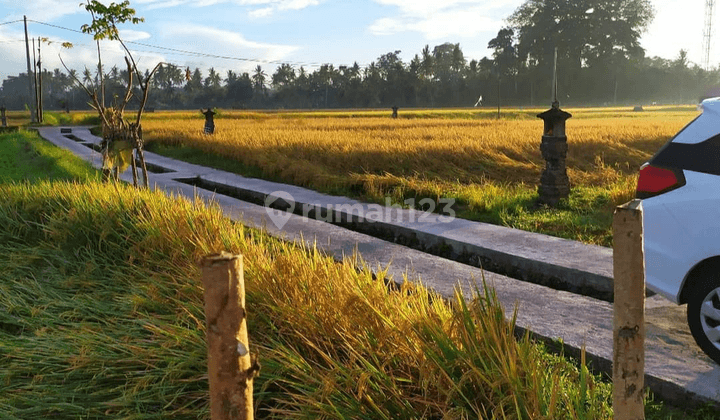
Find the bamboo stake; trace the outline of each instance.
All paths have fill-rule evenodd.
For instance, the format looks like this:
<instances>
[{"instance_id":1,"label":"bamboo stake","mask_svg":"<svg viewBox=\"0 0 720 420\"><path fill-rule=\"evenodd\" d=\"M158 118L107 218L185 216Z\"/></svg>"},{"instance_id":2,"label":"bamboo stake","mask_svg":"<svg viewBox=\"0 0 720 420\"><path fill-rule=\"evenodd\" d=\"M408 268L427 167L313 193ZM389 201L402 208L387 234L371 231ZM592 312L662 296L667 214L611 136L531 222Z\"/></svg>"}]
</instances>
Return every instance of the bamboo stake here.
<instances>
[{"instance_id":1,"label":"bamboo stake","mask_svg":"<svg viewBox=\"0 0 720 420\"><path fill-rule=\"evenodd\" d=\"M210 407L212 420L253 420L253 377L258 368L252 362L249 351L245 304L245 293L243 273L243 256L226 253L208 255L203 260L202 265L208 348L208 368L210 387Z\"/></svg>"},{"instance_id":2,"label":"bamboo stake","mask_svg":"<svg viewBox=\"0 0 720 420\"><path fill-rule=\"evenodd\" d=\"M644 317L645 291L643 237L642 202L636 199L615 208L613 226L614 297L613 346L613 401L614 419L619 420L633 420L644 419L644 342L645 338Z\"/></svg>"}]
</instances>

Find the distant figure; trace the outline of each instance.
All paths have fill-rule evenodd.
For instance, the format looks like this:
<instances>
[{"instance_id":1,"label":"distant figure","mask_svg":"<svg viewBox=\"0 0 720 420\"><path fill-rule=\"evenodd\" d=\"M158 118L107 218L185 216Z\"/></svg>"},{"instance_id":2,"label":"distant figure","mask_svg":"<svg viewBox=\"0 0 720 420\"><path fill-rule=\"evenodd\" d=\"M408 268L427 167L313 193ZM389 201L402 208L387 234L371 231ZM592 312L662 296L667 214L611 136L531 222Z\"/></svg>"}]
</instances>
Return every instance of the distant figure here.
<instances>
[{"instance_id":1,"label":"distant figure","mask_svg":"<svg viewBox=\"0 0 720 420\"><path fill-rule=\"evenodd\" d=\"M481 95L475 104L474 107L482 106L482 101L483 97Z\"/></svg>"},{"instance_id":2,"label":"distant figure","mask_svg":"<svg viewBox=\"0 0 720 420\"><path fill-rule=\"evenodd\" d=\"M392 109L392 118L396 118L398 117L398 113L397 112L399 108L397 106L393 106Z\"/></svg>"},{"instance_id":3,"label":"distant figure","mask_svg":"<svg viewBox=\"0 0 720 420\"><path fill-rule=\"evenodd\" d=\"M205 134L213 134L214 132L214 127L215 129L213 117L215 115L215 111L214 113L211 108L208 108L207 111L203 111L201 108L200 111L205 117L205 123L204 130Z\"/></svg>"},{"instance_id":4,"label":"distant figure","mask_svg":"<svg viewBox=\"0 0 720 420\"><path fill-rule=\"evenodd\" d=\"M7 127L6 110L7 109L3 106L1 107L0 108L0 114L2 122L2 127Z\"/></svg>"}]
</instances>

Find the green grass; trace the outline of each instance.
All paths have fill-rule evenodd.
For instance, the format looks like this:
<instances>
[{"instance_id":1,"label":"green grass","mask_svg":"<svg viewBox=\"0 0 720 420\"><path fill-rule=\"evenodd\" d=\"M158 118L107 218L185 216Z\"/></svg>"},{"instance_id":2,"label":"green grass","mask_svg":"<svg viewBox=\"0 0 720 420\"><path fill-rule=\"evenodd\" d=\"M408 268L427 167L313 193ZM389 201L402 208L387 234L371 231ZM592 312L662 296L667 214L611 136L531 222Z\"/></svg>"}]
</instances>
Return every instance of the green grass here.
<instances>
[{"instance_id":1,"label":"green grass","mask_svg":"<svg viewBox=\"0 0 720 420\"><path fill-rule=\"evenodd\" d=\"M60 125L96 125L100 123L100 119L96 114L84 112L76 112L68 113L56 111L47 111L43 113L43 125L57 126Z\"/></svg>"},{"instance_id":2,"label":"green grass","mask_svg":"<svg viewBox=\"0 0 720 420\"><path fill-rule=\"evenodd\" d=\"M26 180L32 182L45 179L58 180L75 180L80 181L100 179L97 171L88 164L70 152L55 146L38 136L35 131L19 131L21 132L0 134L0 183Z\"/></svg>"}]
</instances>

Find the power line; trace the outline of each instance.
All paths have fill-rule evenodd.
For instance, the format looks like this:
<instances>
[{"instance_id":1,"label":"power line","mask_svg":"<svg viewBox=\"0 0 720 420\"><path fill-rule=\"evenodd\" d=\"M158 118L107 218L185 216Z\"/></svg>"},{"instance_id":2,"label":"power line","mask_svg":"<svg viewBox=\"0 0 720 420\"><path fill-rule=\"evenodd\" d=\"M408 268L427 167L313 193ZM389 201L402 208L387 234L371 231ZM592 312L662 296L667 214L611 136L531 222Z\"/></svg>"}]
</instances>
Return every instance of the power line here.
<instances>
[{"instance_id":1,"label":"power line","mask_svg":"<svg viewBox=\"0 0 720 420\"><path fill-rule=\"evenodd\" d=\"M228 56L216 55L215 54L201 53L190 51L158 46L137 42L128 42L128 43L137 45L180 53L185 54L193 54L199 56L214 58L233 60L251 62L257 62L269 64L292 64L297 65L318 66L323 65L318 63L293 63L285 61L275 60L270 60L252 59Z\"/></svg>"},{"instance_id":2,"label":"power line","mask_svg":"<svg viewBox=\"0 0 720 420\"><path fill-rule=\"evenodd\" d=\"M266 60L254 58L247 58L213 54L198 52L148 44L134 41L122 41L128 44L137 45L149 48L154 48L160 50L174 52L174 53L188 55L196 57L202 57L213 58L237 61L270 64L288 64L296 66L319 67L326 63L320 63L312 62L308 63L298 62L293 62L278 60ZM39 21L28 19L28 21L43 25L77 33L90 36L89 35L81 31L61 26ZM362 67L367 67L363 65Z\"/></svg>"},{"instance_id":3,"label":"power line","mask_svg":"<svg viewBox=\"0 0 720 420\"><path fill-rule=\"evenodd\" d=\"M85 35L89 35L81 31L61 26L47 23L30 19L27 20L30 22L37 23L43 25L60 29L77 33Z\"/></svg>"},{"instance_id":4,"label":"power line","mask_svg":"<svg viewBox=\"0 0 720 420\"><path fill-rule=\"evenodd\" d=\"M1 23L0 22L0 26L16 23L23 22L23 20L14 20L16 21L12 21Z\"/></svg>"}]
</instances>

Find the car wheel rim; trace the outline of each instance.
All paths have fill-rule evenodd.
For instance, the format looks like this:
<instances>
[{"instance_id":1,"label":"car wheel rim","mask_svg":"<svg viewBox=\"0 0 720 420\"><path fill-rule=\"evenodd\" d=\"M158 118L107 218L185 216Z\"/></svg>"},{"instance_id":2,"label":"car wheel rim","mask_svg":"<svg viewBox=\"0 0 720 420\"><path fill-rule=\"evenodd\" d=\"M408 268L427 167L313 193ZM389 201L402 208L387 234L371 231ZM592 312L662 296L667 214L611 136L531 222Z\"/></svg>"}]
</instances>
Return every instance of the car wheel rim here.
<instances>
[{"instance_id":1,"label":"car wheel rim","mask_svg":"<svg viewBox=\"0 0 720 420\"><path fill-rule=\"evenodd\" d=\"M720 286L708 293L702 303L700 313L700 319L704 334L713 346L720 350Z\"/></svg>"}]
</instances>

